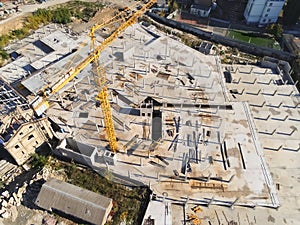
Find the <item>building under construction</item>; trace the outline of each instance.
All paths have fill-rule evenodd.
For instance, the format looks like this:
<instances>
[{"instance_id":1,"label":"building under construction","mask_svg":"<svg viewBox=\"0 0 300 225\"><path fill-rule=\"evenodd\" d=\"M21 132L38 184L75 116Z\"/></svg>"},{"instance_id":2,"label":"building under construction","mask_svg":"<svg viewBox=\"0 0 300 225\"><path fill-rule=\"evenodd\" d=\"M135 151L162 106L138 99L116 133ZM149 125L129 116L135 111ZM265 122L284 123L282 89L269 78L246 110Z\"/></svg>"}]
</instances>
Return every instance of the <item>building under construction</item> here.
<instances>
[{"instance_id":1,"label":"building under construction","mask_svg":"<svg viewBox=\"0 0 300 225\"><path fill-rule=\"evenodd\" d=\"M299 92L289 75L290 69L287 63L269 58L262 60L261 66L245 65L222 65L217 55L204 54L186 46L172 36L168 36L151 25L143 23L137 23L128 28L106 48L101 52L99 63L105 68L113 123L117 140L118 152L110 151L104 115L97 99L99 88L93 66L88 65L60 90L48 98L49 107L41 105L37 94L64 79L67 73L88 56L90 49L87 33L74 35L70 30L52 25L46 26L18 43L19 49L15 45L11 46L14 61L0 69L2 82L1 99L4 112L11 111L11 107L40 107L36 110L37 122L47 117L58 128L42 134L47 135L52 132L61 142L54 153L67 157L96 169L106 168L129 183L149 185L157 200L205 205L240 206L277 208L281 205L278 195L278 188L274 182L269 169L270 162L266 162L265 151L293 152L294 156L288 157L298 157L300 129ZM96 37L96 43L103 41L100 30Z\"/></svg>"}]
</instances>

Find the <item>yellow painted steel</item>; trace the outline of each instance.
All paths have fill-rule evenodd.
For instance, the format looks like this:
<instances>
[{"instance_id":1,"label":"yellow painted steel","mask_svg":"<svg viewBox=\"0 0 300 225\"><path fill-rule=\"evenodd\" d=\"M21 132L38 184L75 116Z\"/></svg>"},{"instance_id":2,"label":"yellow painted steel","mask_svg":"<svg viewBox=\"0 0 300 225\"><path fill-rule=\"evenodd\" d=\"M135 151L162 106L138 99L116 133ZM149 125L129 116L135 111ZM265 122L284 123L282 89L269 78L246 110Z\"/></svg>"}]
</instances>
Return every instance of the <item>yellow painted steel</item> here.
<instances>
[{"instance_id":1,"label":"yellow painted steel","mask_svg":"<svg viewBox=\"0 0 300 225\"><path fill-rule=\"evenodd\" d=\"M61 89L69 82L79 73L90 63L95 60L99 58L101 52L117 38L119 34L125 30L128 27L134 24L139 17L158 0L150 0L149 2L144 5L143 6L140 10L136 11L132 16L117 29L107 38L93 51L82 61L75 67L67 73L67 77L61 82L52 90L50 95L52 95L56 93Z\"/></svg>"},{"instance_id":2,"label":"yellow painted steel","mask_svg":"<svg viewBox=\"0 0 300 225\"><path fill-rule=\"evenodd\" d=\"M96 99L100 101L101 105L101 107L104 118L105 127L107 138L109 142L110 150L114 152L118 151L118 146L114 127L111 108L108 96L107 82L104 68L100 66L98 66L98 63L95 63L96 67L96 76L95 82L99 88L99 91L97 96Z\"/></svg>"},{"instance_id":3,"label":"yellow painted steel","mask_svg":"<svg viewBox=\"0 0 300 225\"><path fill-rule=\"evenodd\" d=\"M120 13L111 19L100 25L93 26L89 34L92 40L93 51L81 62L75 67L69 70L62 81L60 81L54 85L50 91L50 96L56 93L60 90L78 74L88 65L92 62L94 62L96 66L96 71L97 81L96 82L99 88L99 92L96 98L100 101L105 123L107 139L108 139L111 151L116 152L118 148L116 136L114 128L110 103L108 97L108 92L106 76L104 68L98 65L98 62L101 52L115 40L118 36L122 32L128 27L134 24L139 17L158 0L151 0L144 4L141 8L131 15L127 21L123 23L107 38L97 47L94 50L95 36L94 32L98 29L108 24L121 17L124 12ZM130 8L125 8L125 14ZM46 93L44 90L44 95L46 98Z\"/></svg>"}]
</instances>

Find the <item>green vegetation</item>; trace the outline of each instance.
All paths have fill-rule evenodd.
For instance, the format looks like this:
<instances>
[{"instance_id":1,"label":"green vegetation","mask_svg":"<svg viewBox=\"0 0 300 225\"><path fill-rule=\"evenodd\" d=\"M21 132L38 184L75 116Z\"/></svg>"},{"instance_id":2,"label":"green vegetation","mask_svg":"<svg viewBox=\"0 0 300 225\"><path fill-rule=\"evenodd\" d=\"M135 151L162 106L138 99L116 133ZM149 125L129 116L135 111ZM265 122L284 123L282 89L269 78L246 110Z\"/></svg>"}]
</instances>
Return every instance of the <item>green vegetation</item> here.
<instances>
[{"instance_id":1,"label":"green vegetation","mask_svg":"<svg viewBox=\"0 0 300 225\"><path fill-rule=\"evenodd\" d=\"M288 0L287 4L284 8L283 19L283 24L286 25L295 25L298 20L300 16L300 1L298 0Z\"/></svg>"},{"instance_id":2,"label":"green vegetation","mask_svg":"<svg viewBox=\"0 0 300 225\"><path fill-rule=\"evenodd\" d=\"M276 49L280 49L280 47L276 41L274 39L266 37L260 37L251 33L246 33L238 31L234 31L232 30L228 32L227 36L237 40L254 44L260 46L268 47Z\"/></svg>"},{"instance_id":3,"label":"green vegetation","mask_svg":"<svg viewBox=\"0 0 300 225\"><path fill-rule=\"evenodd\" d=\"M267 32L275 37L276 40L280 40L282 36L283 28L282 30L282 25L280 24L270 24L267 28Z\"/></svg>"},{"instance_id":4,"label":"green vegetation","mask_svg":"<svg viewBox=\"0 0 300 225\"><path fill-rule=\"evenodd\" d=\"M178 5L176 1L177 0L169 0L168 2L169 12L171 13L178 9Z\"/></svg>"},{"instance_id":5,"label":"green vegetation","mask_svg":"<svg viewBox=\"0 0 300 225\"><path fill-rule=\"evenodd\" d=\"M106 171L104 175L109 179L104 178L94 171L90 169L84 169L80 167L74 166L75 164L56 161L50 165L54 168L64 169L68 178L67 182L81 187L103 195L113 199L113 208L111 212L112 217L112 221L107 223L113 225L119 225L122 221L126 221L126 224L138 224L138 219L139 213L147 196L147 189L143 187L138 187L129 189L122 185L112 182L113 176L110 172Z\"/></svg>"},{"instance_id":6,"label":"green vegetation","mask_svg":"<svg viewBox=\"0 0 300 225\"><path fill-rule=\"evenodd\" d=\"M30 165L34 168L41 168L45 166L48 162L49 161L47 156L40 155L36 153L33 153L31 156Z\"/></svg>"}]
</instances>

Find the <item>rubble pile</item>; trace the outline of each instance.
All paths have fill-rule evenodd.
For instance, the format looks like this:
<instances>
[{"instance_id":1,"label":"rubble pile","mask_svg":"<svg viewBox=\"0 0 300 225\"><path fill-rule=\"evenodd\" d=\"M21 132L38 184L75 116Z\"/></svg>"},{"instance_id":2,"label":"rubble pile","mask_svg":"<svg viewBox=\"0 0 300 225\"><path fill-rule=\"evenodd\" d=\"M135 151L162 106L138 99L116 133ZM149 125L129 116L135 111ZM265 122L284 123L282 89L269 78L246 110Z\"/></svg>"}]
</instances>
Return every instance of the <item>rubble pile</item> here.
<instances>
[{"instance_id":1,"label":"rubble pile","mask_svg":"<svg viewBox=\"0 0 300 225\"><path fill-rule=\"evenodd\" d=\"M23 201L23 195L25 192L27 187L27 183L24 183L24 185L18 189L11 193L10 194L7 190L1 193L0 198L0 206L1 204L0 213L0 217L6 219L12 217L17 217L17 212L16 207L20 206L22 201Z\"/></svg>"}]
</instances>

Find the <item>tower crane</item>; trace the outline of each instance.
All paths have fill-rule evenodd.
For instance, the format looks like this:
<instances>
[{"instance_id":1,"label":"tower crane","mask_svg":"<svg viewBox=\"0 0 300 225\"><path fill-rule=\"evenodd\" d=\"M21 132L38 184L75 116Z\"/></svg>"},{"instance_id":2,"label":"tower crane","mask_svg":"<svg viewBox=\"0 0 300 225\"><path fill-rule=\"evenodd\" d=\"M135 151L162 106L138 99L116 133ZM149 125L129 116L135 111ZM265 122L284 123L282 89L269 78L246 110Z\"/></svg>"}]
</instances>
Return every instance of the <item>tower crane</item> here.
<instances>
[{"instance_id":1,"label":"tower crane","mask_svg":"<svg viewBox=\"0 0 300 225\"><path fill-rule=\"evenodd\" d=\"M50 87L42 91L43 99L36 101L33 105L34 111L43 110L39 108L46 108L50 106L47 100L49 96L52 96L60 90L77 75L87 66L94 61L98 65L99 58L102 51L114 41L125 29L134 24L141 15L154 4L155 4L157 0L150 0L135 12L123 23L108 37L98 46L89 53L89 55L76 66L72 68L64 75L63 79L59 81ZM104 118L104 122L106 127L106 132L107 138L109 142L110 150L117 153L118 148L117 143L112 116L111 108L108 96L107 80L104 68L101 66L96 66L96 72L97 78L95 81L98 87L99 92L96 99L100 101L103 114ZM92 40L92 47L95 42L95 36L94 32L98 29L106 24L112 23L125 13L129 12L129 8L125 8L123 11L111 19L102 24L95 26L93 26L89 34Z\"/></svg>"}]
</instances>

